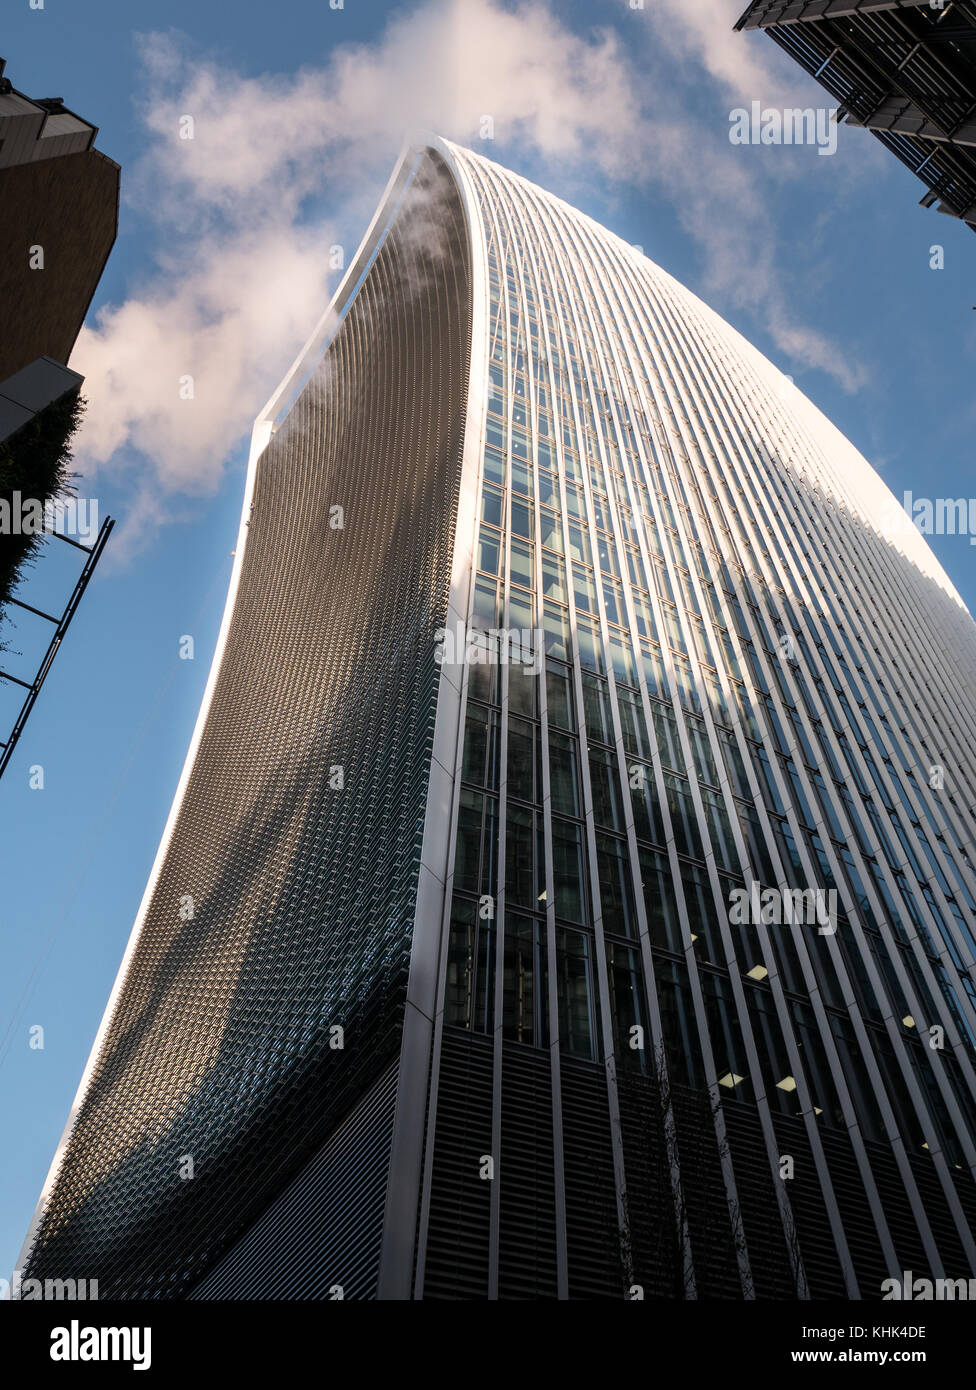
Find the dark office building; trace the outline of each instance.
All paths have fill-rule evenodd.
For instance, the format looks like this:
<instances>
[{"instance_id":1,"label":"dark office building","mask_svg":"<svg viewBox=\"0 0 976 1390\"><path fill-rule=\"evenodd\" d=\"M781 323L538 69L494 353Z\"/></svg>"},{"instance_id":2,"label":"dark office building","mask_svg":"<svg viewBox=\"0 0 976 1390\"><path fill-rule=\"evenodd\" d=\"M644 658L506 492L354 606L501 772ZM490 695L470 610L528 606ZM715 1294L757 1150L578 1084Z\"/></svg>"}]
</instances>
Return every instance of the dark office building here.
<instances>
[{"instance_id":1,"label":"dark office building","mask_svg":"<svg viewBox=\"0 0 976 1390\"><path fill-rule=\"evenodd\" d=\"M972 861L976 627L947 577L866 461L772 365L698 299L625 242L528 182L443 140L405 155L322 326L255 426L235 568L208 689L142 907L20 1262L27 1277L98 1278L100 1298L878 1299L887 1276L968 1277L974 1266L976 880Z\"/></svg>"},{"instance_id":2,"label":"dark office building","mask_svg":"<svg viewBox=\"0 0 976 1390\"><path fill-rule=\"evenodd\" d=\"M976 226L976 0L904 0L753 0L736 25L737 30L762 28L833 96L846 123L866 127L926 184L928 191L920 202Z\"/></svg>"}]
</instances>

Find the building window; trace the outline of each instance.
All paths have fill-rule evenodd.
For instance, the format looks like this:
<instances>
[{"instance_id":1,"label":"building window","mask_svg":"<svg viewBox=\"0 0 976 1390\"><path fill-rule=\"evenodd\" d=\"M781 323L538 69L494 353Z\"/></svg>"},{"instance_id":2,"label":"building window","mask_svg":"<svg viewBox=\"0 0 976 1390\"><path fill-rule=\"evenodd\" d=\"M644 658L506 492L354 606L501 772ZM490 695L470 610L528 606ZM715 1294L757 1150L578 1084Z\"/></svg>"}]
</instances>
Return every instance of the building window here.
<instances>
[{"instance_id":1,"label":"building window","mask_svg":"<svg viewBox=\"0 0 976 1390\"><path fill-rule=\"evenodd\" d=\"M582 933L559 928L557 932L556 943L557 992L561 1051L576 1057L593 1060L596 1051L591 976L591 941Z\"/></svg>"},{"instance_id":2,"label":"building window","mask_svg":"<svg viewBox=\"0 0 976 1390\"><path fill-rule=\"evenodd\" d=\"M493 1032L494 924L490 918L481 919L478 903L455 896L452 906L445 1001L445 1021L447 1025L484 1033Z\"/></svg>"},{"instance_id":3,"label":"building window","mask_svg":"<svg viewBox=\"0 0 976 1390\"><path fill-rule=\"evenodd\" d=\"M588 922L587 901L582 835L582 831L579 825L553 817L552 824L553 859L553 882L555 909L558 916L574 921Z\"/></svg>"},{"instance_id":4,"label":"building window","mask_svg":"<svg viewBox=\"0 0 976 1390\"><path fill-rule=\"evenodd\" d=\"M545 924L538 920L513 913L505 913L504 967L503 1034L505 1039L537 1047L547 1047L549 1041L548 1014L547 958Z\"/></svg>"},{"instance_id":5,"label":"building window","mask_svg":"<svg viewBox=\"0 0 976 1390\"><path fill-rule=\"evenodd\" d=\"M601 911L604 930L622 936L636 938L637 934L630 863L626 842L613 836L597 832L596 839Z\"/></svg>"},{"instance_id":6,"label":"building window","mask_svg":"<svg viewBox=\"0 0 976 1390\"><path fill-rule=\"evenodd\" d=\"M610 1003L616 1058L622 1070L646 1073L650 1070L650 1042L646 1019L643 980L639 954L635 949L608 942L606 946Z\"/></svg>"}]
</instances>

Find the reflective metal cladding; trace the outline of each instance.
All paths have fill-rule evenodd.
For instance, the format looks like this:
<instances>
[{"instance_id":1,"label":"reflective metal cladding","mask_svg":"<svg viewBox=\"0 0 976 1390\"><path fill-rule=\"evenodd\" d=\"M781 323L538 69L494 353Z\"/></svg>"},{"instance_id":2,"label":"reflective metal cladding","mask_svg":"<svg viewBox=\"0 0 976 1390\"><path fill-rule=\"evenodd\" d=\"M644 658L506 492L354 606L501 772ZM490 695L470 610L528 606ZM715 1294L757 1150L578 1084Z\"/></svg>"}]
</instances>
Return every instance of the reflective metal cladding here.
<instances>
[{"instance_id":1,"label":"reflective metal cladding","mask_svg":"<svg viewBox=\"0 0 976 1390\"><path fill-rule=\"evenodd\" d=\"M881 1298L883 1282L908 1270L959 1279L974 1271L976 885L971 854L976 627L933 555L868 464L789 381L721 319L639 251L526 180L441 139L407 153L319 331L256 425L234 578L203 709L141 911L21 1262L29 1276L98 1277L101 1298Z\"/></svg>"}]
</instances>

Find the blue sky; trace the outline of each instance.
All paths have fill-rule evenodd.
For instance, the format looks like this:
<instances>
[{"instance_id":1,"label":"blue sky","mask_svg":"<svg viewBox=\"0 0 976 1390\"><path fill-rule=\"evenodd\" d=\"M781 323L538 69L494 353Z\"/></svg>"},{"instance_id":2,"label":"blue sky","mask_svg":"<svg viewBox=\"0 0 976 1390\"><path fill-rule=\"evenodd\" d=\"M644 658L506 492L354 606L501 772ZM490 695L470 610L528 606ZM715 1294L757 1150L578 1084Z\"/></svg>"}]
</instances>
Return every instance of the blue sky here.
<instances>
[{"instance_id":1,"label":"blue sky","mask_svg":"<svg viewBox=\"0 0 976 1390\"><path fill-rule=\"evenodd\" d=\"M836 153L729 143L729 111L750 104L829 105L827 98L762 35L730 32L744 0L649 0L643 12L620 0L519 9L483 0L391 6L379 0L275 0L240 0L231 8L181 0L140 4L136 31L130 0L47 0L42 11L21 2L5 14L3 51L14 86L34 96L55 95L100 126L98 146L124 167L120 235L72 364L86 374L91 405L77 455L81 493L118 518L117 529L0 788L4 878L0 941L0 1273L13 1266L126 944L179 775L219 626L239 518L248 425L288 367L336 284L329 247L353 253L408 130L431 126L533 177L626 237L709 302L786 372L880 470L894 492L949 498L972 493L976 405L976 237L957 221L917 207L923 187L865 132L842 128ZM77 568L76 553L53 542L22 596L41 607L64 599ZM976 610L976 549L963 537L932 537L933 549L970 608ZM21 622L6 669L31 666L45 634ZM197 382L194 404L179 402L175 383L186 372ZM194 115L195 139L181 144L176 131L181 115ZM181 635L194 635L196 659L179 660ZM27 768L44 766L44 790L29 789ZM494 117L494 143L478 141L483 115ZM932 245L944 247L945 269L930 269ZM27 1045L34 1025L45 1028L43 1051Z\"/></svg>"}]
</instances>

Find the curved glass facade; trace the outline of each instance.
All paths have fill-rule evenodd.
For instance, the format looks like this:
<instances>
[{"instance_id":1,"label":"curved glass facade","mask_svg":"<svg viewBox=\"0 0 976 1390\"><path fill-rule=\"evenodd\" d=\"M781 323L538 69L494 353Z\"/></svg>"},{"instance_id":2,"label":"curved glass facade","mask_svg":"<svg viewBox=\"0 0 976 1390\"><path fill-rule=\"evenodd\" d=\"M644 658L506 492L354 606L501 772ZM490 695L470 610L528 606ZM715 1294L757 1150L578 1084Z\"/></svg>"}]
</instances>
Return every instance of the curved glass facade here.
<instances>
[{"instance_id":1,"label":"curved glass facade","mask_svg":"<svg viewBox=\"0 0 976 1390\"><path fill-rule=\"evenodd\" d=\"M249 625L250 652L224 649L175 829L67 1146L35 1225L29 1274L57 1272L92 1249L114 1269L149 1296L263 1296L247 1282L257 1248L289 1252L278 1295L414 1297L880 1298L882 1280L908 1270L959 1279L976 1267L975 881L971 852L976 627L920 536L898 526L889 492L857 452L776 369L700 301L629 245L541 189L446 141L407 155L348 278L344 316L323 358L360 374L346 392L302 390L257 465L261 488L277 487L281 531L248 548L230 627L296 596L286 677L269 676L281 637ZM249 1132L221 1059L232 1036L235 1068L265 1077L253 1123L272 1115L288 1158L264 1180L240 1174L235 1216L218 1206L203 1237L133 1265L132 1236L191 1208L185 1185L160 1196L159 1133L219 1133L229 1172ZM199 875L205 816L214 871L289 906L232 918L254 962L249 1001L218 1027L181 1010L177 1032L160 1032L165 1003L218 988L177 929L151 925ZM315 640L320 555L334 552L321 524L294 538L287 521L339 476L349 515L365 506L366 566L329 573L337 625ZM291 770L256 822L243 770L268 742L248 712L258 692L285 723ZM321 814L338 792L294 775L372 758L354 821ZM326 1067L327 1027L357 998L371 998L343 1065ZM392 583L416 540L426 567L399 587L395 620L380 603L362 615L360 591ZM406 736L411 775L386 777L374 709ZM362 1225L356 1241L307 1214L325 1204L337 1182ZM425 182L414 236L397 234L404 194L425 167L440 173ZM334 963L318 1008L304 1011L307 959ZM345 756L315 761L325 714L347 733ZM383 850L388 898L351 889ZM206 757L215 739L248 751L221 764L222 806ZM350 416L368 389L380 422L360 444ZM422 275L391 262L399 245L420 246ZM126 1016L145 1022L136 1054L122 1047ZM139 1119L116 1103L140 1084ZM315 1096L315 1121L283 1096ZM359 1112L373 1166L354 1143ZM407 431L395 469L388 449Z\"/></svg>"},{"instance_id":2,"label":"curved glass facade","mask_svg":"<svg viewBox=\"0 0 976 1390\"><path fill-rule=\"evenodd\" d=\"M542 1196L556 1258L539 1292L613 1295L621 1277L668 1295L880 1297L881 1279L918 1261L959 1277L972 1267L974 948L970 809L974 625L919 537L897 534L886 490L862 458L781 375L703 304L640 254L571 208L483 159L452 151L480 215L490 305L485 356L488 383L470 625L537 634L539 674L510 659L469 669L444 996L443 1047L463 1051L460 1030L490 1038L495 1097L485 1151L499 1156L499 1181L480 1197L489 1212L487 1243L431 1236L426 1292L450 1286L453 1260L478 1264L481 1293L514 1291L539 1253L505 1244L506 1201L517 1202L527 1147L548 1167L554 1129L563 1166ZM529 1046L552 1119L505 1122L509 1088L523 1087ZM605 1242L604 1193L616 1210L624 1256Z\"/></svg>"}]
</instances>

